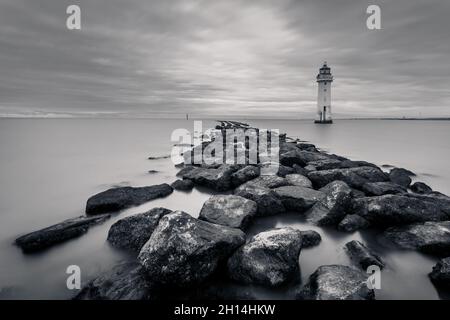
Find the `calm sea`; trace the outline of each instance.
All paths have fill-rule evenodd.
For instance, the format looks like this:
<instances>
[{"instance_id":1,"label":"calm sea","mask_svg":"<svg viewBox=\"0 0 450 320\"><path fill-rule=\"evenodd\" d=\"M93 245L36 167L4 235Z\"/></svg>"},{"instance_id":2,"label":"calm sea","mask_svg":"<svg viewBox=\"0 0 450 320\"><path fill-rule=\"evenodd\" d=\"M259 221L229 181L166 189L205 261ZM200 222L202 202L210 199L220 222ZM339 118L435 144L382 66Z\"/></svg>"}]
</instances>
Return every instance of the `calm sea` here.
<instances>
[{"instance_id":1,"label":"calm sea","mask_svg":"<svg viewBox=\"0 0 450 320\"><path fill-rule=\"evenodd\" d=\"M173 144L169 138L175 128L185 128L193 132L193 121L182 120L50 119L0 119L0 299L12 298L25 299L67 299L75 294L66 288L66 267L73 264L81 266L83 283L95 277L119 262L132 257L109 246L105 240L110 226L119 219L158 206L183 210L197 217L203 203L209 196L206 192L194 189L191 193L175 192L167 198L153 201L144 205L121 212L105 223L94 227L86 235L37 254L25 255L12 243L17 236L83 214L87 197L114 186L141 186L174 181L176 171L170 159L146 160L150 156L169 155ZM279 129L290 136L309 141L328 151L357 160L366 160L377 164L404 167L417 173L416 180L424 181L436 190L450 194L450 167L448 163L450 156L450 121L405 121L379 120L337 121L331 126L315 125L308 121L256 120L249 123L260 128ZM363 240L380 253L389 266L382 273L381 289L376 292L377 299L436 299L449 297L445 293L437 291L427 276L437 259L414 252L389 249L378 243L376 232L345 234L308 225L297 215L283 215L257 220L249 231L250 234L274 227L287 226L303 229L314 229L321 233L323 240L319 246L302 251L300 256L301 274L303 281L321 264L350 264L342 246L352 239ZM288 288L273 290L250 288L260 298L291 299L293 290ZM215 126L213 121L203 121L204 128ZM148 170L158 170L151 175Z\"/></svg>"}]
</instances>

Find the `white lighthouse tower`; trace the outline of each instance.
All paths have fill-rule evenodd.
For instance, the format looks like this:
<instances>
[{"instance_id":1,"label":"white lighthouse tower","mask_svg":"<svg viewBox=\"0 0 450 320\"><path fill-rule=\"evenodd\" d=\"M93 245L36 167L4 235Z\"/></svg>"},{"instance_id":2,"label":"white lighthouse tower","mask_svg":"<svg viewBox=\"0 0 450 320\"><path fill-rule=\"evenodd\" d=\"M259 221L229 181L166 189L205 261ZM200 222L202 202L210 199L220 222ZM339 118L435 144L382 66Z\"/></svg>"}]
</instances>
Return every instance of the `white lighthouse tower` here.
<instances>
[{"instance_id":1,"label":"white lighthouse tower","mask_svg":"<svg viewBox=\"0 0 450 320\"><path fill-rule=\"evenodd\" d=\"M330 67L327 66L327 62L324 62L323 66L320 68L319 73L316 78L318 83L318 90L317 111L317 115L315 123L328 124L332 124L331 99L331 84L333 80L333 77L330 70Z\"/></svg>"}]
</instances>

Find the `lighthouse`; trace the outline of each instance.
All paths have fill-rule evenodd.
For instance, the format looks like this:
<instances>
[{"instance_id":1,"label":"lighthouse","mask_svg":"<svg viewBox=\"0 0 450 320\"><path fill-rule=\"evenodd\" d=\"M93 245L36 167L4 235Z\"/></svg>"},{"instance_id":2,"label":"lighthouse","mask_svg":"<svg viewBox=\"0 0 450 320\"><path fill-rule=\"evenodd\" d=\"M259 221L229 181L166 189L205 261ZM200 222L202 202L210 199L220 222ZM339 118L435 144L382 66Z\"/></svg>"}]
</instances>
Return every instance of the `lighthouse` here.
<instances>
[{"instance_id":1,"label":"lighthouse","mask_svg":"<svg viewBox=\"0 0 450 320\"><path fill-rule=\"evenodd\" d=\"M319 69L319 73L316 78L318 85L317 113L315 123L326 124L332 124L331 99L331 85L333 78L330 67L327 66L327 62L324 62L323 66Z\"/></svg>"}]
</instances>

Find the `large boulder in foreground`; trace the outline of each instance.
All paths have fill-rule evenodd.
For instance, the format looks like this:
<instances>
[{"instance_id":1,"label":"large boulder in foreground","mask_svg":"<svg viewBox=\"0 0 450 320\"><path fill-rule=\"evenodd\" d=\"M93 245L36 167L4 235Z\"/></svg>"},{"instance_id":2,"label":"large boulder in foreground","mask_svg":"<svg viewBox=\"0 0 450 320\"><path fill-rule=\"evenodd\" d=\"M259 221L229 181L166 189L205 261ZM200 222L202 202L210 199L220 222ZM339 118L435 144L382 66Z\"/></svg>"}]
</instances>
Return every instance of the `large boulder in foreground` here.
<instances>
[{"instance_id":1,"label":"large boulder in foreground","mask_svg":"<svg viewBox=\"0 0 450 320\"><path fill-rule=\"evenodd\" d=\"M82 216L75 218L66 220L60 223L51 226L22 236L16 239L15 242L24 252L36 252L79 236L87 232L92 225L100 223L104 221L110 217L110 215L100 215L91 217L87 216Z\"/></svg>"},{"instance_id":2,"label":"large boulder in foreground","mask_svg":"<svg viewBox=\"0 0 450 320\"><path fill-rule=\"evenodd\" d=\"M204 204L199 215L199 219L213 223L235 228L243 229L247 227L251 220L256 215L257 209L257 204L253 201L237 195L217 195L209 198Z\"/></svg>"},{"instance_id":3,"label":"large boulder in foreground","mask_svg":"<svg viewBox=\"0 0 450 320\"><path fill-rule=\"evenodd\" d=\"M111 226L108 235L107 240L115 247L139 252L143 245L149 240L161 217L172 212L171 210L163 208L153 208L147 212L133 215L119 220Z\"/></svg>"},{"instance_id":4,"label":"large boulder in foreground","mask_svg":"<svg viewBox=\"0 0 450 320\"><path fill-rule=\"evenodd\" d=\"M359 167L340 169L336 169L317 171L313 171L308 173L308 177L313 183L313 185L320 188L336 180L340 180L346 182L349 186L354 188L361 189L364 184L368 182L379 182L388 181L388 176L382 171L379 168L370 166L362 166L364 167Z\"/></svg>"},{"instance_id":5,"label":"large boulder in foreground","mask_svg":"<svg viewBox=\"0 0 450 320\"><path fill-rule=\"evenodd\" d=\"M202 186L219 191L224 191L232 189L232 182L231 177L233 173L237 171L240 167L236 165L230 165L224 164L217 168L213 167L201 167L195 168L189 171L182 175L183 179L188 179L193 180L194 184Z\"/></svg>"},{"instance_id":6,"label":"large boulder in foreground","mask_svg":"<svg viewBox=\"0 0 450 320\"><path fill-rule=\"evenodd\" d=\"M234 194L251 200L257 203L257 216L267 216L274 215L285 212L286 210L282 203L280 199L278 199L275 192L271 189L254 184L250 183L246 183L235 189Z\"/></svg>"},{"instance_id":7,"label":"large boulder in foreground","mask_svg":"<svg viewBox=\"0 0 450 320\"><path fill-rule=\"evenodd\" d=\"M406 188L410 185L412 180L411 180L410 176L414 176L415 174L408 170L401 168L393 168L389 173L389 179L393 182Z\"/></svg>"},{"instance_id":8,"label":"large boulder in foreground","mask_svg":"<svg viewBox=\"0 0 450 320\"><path fill-rule=\"evenodd\" d=\"M231 175L231 181L233 186L236 187L250 180L257 178L260 174L260 168L256 166L253 166L249 165L235 172Z\"/></svg>"},{"instance_id":9,"label":"large boulder in foreground","mask_svg":"<svg viewBox=\"0 0 450 320\"><path fill-rule=\"evenodd\" d=\"M287 282L293 277L298 269L298 259L302 245L302 235L300 231L290 228L282 228L262 232L252 237L245 245L240 248L232 255L228 261L228 272L230 277L234 280L248 284L256 284L270 286L277 286Z\"/></svg>"},{"instance_id":10,"label":"large boulder in foreground","mask_svg":"<svg viewBox=\"0 0 450 320\"><path fill-rule=\"evenodd\" d=\"M429 276L433 283L435 283L435 284L443 287L450 288L450 257L446 257L448 258L441 259L435 266L434 265L432 271L429 275Z\"/></svg>"},{"instance_id":11,"label":"large boulder in foreground","mask_svg":"<svg viewBox=\"0 0 450 320\"><path fill-rule=\"evenodd\" d=\"M432 222L418 223L400 227L392 227L387 229L383 234L385 238L386 238L399 247L406 249L413 249L432 254L442 256L450 256L450 221L444 221L440 222Z\"/></svg>"},{"instance_id":12,"label":"large boulder in foreground","mask_svg":"<svg viewBox=\"0 0 450 320\"><path fill-rule=\"evenodd\" d=\"M287 174L285 178L290 185L299 186L308 188L312 188L312 184L310 180L306 177L300 174Z\"/></svg>"},{"instance_id":13,"label":"large boulder in foreground","mask_svg":"<svg viewBox=\"0 0 450 320\"><path fill-rule=\"evenodd\" d=\"M375 297L374 290L368 288L366 282L368 278L368 275L354 268L341 265L328 265L326 266L321 266L310 276L309 281L301 290L298 295L298 298L304 300L373 300Z\"/></svg>"},{"instance_id":14,"label":"large boulder in foreground","mask_svg":"<svg viewBox=\"0 0 450 320\"><path fill-rule=\"evenodd\" d=\"M433 221L442 221L448 219L448 215L442 209L439 204L429 201L425 201L421 199L414 197L398 195L382 195L384 196L360 198L354 200L354 208L355 212L373 224L384 226L407 224L416 222Z\"/></svg>"},{"instance_id":15,"label":"large boulder in foreground","mask_svg":"<svg viewBox=\"0 0 450 320\"><path fill-rule=\"evenodd\" d=\"M407 192L406 188L398 184L391 182L368 182L370 183L365 183L362 187L362 191L368 196L379 196L389 194L400 194L405 193Z\"/></svg>"},{"instance_id":16,"label":"large boulder in foreground","mask_svg":"<svg viewBox=\"0 0 450 320\"><path fill-rule=\"evenodd\" d=\"M348 232L353 232L359 230L369 228L370 224L366 219L356 214L347 214L338 225L338 229L339 231Z\"/></svg>"},{"instance_id":17,"label":"large boulder in foreground","mask_svg":"<svg viewBox=\"0 0 450 320\"><path fill-rule=\"evenodd\" d=\"M385 265L381 258L373 252L362 243L356 239L345 244L345 248L349 256L354 263L358 266L365 270L372 265L376 265L382 269Z\"/></svg>"},{"instance_id":18,"label":"large boulder in foreground","mask_svg":"<svg viewBox=\"0 0 450 320\"><path fill-rule=\"evenodd\" d=\"M91 281L85 286L81 290L74 298L76 300L149 300L153 298L153 287L140 264L136 262L121 263L108 272Z\"/></svg>"},{"instance_id":19,"label":"large boulder in foreground","mask_svg":"<svg viewBox=\"0 0 450 320\"><path fill-rule=\"evenodd\" d=\"M187 286L203 282L215 272L220 262L228 258L231 253L245 242L245 235L241 230L210 223L193 218L188 214L180 211L176 211L161 218L151 237L141 250L138 259L145 269L148 276L159 283L171 286Z\"/></svg>"},{"instance_id":20,"label":"large boulder in foreground","mask_svg":"<svg viewBox=\"0 0 450 320\"><path fill-rule=\"evenodd\" d=\"M164 197L172 193L174 189L169 185L164 183L164 184L142 187L125 187L113 188L100 193L93 196L88 199L86 207L86 214L90 215L106 213L118 211L134 206L137 206L154 199Z\"/></svg>"},{"instance_id":21,"label":"large boulder in foreground","mask_svg":"<svg viewBox=\"0 0 450 320\"><path fill-rule=\"evenodd\" d=\"M324 193L313 189L297 186L285 186L273 189L277 196L282 202L284 206L287 210L298 212L304 212L313 206L317 202L321 199L325 197Z\"/></svg>"},{"instance_id":22,"label":"large boulder in foreground","mask_svg":"<svg viewBox=\"0 0 450 320\"><path fill-rule=\"evenodd\" d=\"M314 205L306 214L307 220L318 225L337 225L344 217L351 208L352 202L352 190L344 181L334 181L319 190L325 194L325 196L317 201Z\"/></svg>"}]
</instances>

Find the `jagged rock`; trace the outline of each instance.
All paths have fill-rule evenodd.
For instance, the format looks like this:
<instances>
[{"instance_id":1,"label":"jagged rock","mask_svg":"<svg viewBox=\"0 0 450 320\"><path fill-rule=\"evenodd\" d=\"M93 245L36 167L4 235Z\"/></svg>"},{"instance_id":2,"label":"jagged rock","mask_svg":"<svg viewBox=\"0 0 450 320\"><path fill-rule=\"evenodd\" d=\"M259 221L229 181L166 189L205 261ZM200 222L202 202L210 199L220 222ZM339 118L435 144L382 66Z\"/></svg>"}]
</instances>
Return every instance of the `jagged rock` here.
<instances>
[{"instance_id":1,"label":"jagged rock","mask_svg":"<svg viewBox=\"0 0 450 320\"><path fill-rule=\"evenodd\" d=\"M188 179L193 180L194 184L204 186L213 189L217 191L224 191L232 189L231 175L239 169L240 167L236 165L222 165L217 168L196 168L188 172L182 176L184 179Z\"/></svg>"},{"instance_id":2,"label":"jagged rock","mask_svg":"<svg viewBox=\"0 0 450 320\"><path fill-rule=\"evenodd\" d=\"M342 162L338 160L329 158L327 159L320 160L314 161L312 161L308 163L308 166L312 166L316 169L314 170L323 170L336 169L341 168L341 164Z\"/></svg>"},{"instance_id":3,"label":"jagged rock","mask_svg":"<svg viewBox=\"0 0 450 320\"><path fill-rule=\"evenodd\" d=\"M196 219L183 212L177 211L161 218L151 237L141 250L138 259L145 269L149 277L159 283L171 286L187 286L200 283L212 275L216 270L220 262L229 257L231 253L245 242L245 235L241 230L210 223Z\"/></svg>"},{"instance_id":4,"label":"jagged rock","mask_svg":"<svg viewBox=\"0 0 450 320\"><path fill-rule=\"evenodd\" d=\"M285 208L288 210L299 212L304 212L313 206L317 202L321 199L325 197L325 195L323 192L314 190L314 189L297 186L285 186L274 189L277 196L282 202Z\"/></svg>"},{"instance_id":5,"label":"jagged rock","mask_svg":"<svg viewBox=\"0 0 450 320\"><path fill-rule=\"evenodd\" d=\"M81 290L74 298L76 300L149 300L154 298L154 290L153 286L143 270L142 266L138 263L134 262L130 263L129 262L118 265L104 275L101 276L91 281L85 286Z\"/></svg>"},{"instance_id":6,"label":"jagged rock","mask_svg":"<svg viewBox=\"0 0 450 320\"><path fill-rule=\"evenodd\" d=\"M113 188L97 194L88 199L86 207L86 214L92 215L113 212L125 209L133 206L137 206L154 199L164 197L172 193L174 189L169 185L164 183L164 184L142 187L123 187Z\"/></svg>"},{"instance_id":7,"label":"jagged rock","mask_svg":"<svg viewBox=\"0 0 450 320\"><path fill-rule=\"evenodd\" d=\"M251 200L257 202L257 216L264 216L275 215L286 211L281 201L277 197L274 191L266 187L263 187L256 184L246 183L235 189L234 194Z\"/></svg>"},{"instance_id":8,"label":"jagged rock","mask_svg":"<svg viewBox=\"0 0 450 320\"><path fill-rule=\"evenodd\" d=\"M306 170L302 167L296 164L295 164L291 167L294 169L294 173L304 175L302 176L306 176L309 171Z\"/></svg>"},{"instance_id":9,"label":"jagged rock","mask_svg":"<svg viewBox=\"0 0 450 320\"><path fill-rule=\"evenodd\" d=\"M282 165L279 165L278 172L277 170L277 175L281 177L285 177L285 176L293 173L294 171L294 169L290 167Z\"/></svg>"},{"instance_id":10,"label":"jagged rock","mask_svg":"<svg viewBox=\"0 0 450 320\"><path fill-rule=\"evenodd\" d=\"M15 242L24 252L36 252L79 236L87 232L92 225L103 222L111 216L109 215L101 215L93 217L83 216L66 220L60 223L51 226L22 236L16 239Z\"/></svg>"},{"instance_id":11,"label":"jagged rock","mask_svg":"<svg viewBox=\"0 0 450 320\"><path fill-rule=\"evenodd\" d=\"M257 209L257 204L253 201L237 195L216 195L208 199L204 204L199 215L199 219L213 223L235 228L243 229L247 227L251 220L256 215Z\"/></svg>"},{"instance_id":12,"label":"jagged rock","mask_svg":"<svg viewBox=\"0 0 450 320\"><path fill-rule=\"evenodd\" d=\"M344 217L344 219L339 223L338 228L338 230L345 232L353 232L359 230L369 228L370 224L367 220L356 214L349 214Z\"/></svg>"},{"instance_id":13,"label":"jagged rock","mask_svg":"<svg viewBox=\"0 0 450 320\"><path fill-rule=\"evenodd\" d=\"M421 194L407 193L403 195L410 198L412 198L417 199L421 201L423 201L427 203L431 203L431 205L437 205L440 209L443 212L448 216L450 217L450 197L447 196L443 194L436 192L432 191L434 192L427 194Z\"/></svg>"},{"instance_id":14,"label":"jagged rock","mask_svg":"<svg viewBox=\"0 0 450 320\"><path fill-rule=\"evenodd\" d=\"M321 152L313 152L302 150L300 150L297 154L297 155L301 161L303 161L304 164L308 164L311 162L315 161L326 160L331 158L330 156ZM301 163L298 164L302 165Z\"/></svg>"},{"instance_id":15,"label":"jagged rock","mask_svg":"<svg viewBox=\"0 0 450 320\"><path fill-rule=\"evenodd\" d=\"M184 180L179 179L175 181L171 184L171 185L173 189L181 191L188 191L193 189L194 185L194 184L191 180L187 179L182 179Z\"/></svg>"},{"instance_id":16,"label":"jagged rock","mask_svg":"<svg viewBox=\"0 0 450 320\"><path fill-rule=\"evenodd\" d=\"M365 193L366 195L371 196L379 196L387 194L398 194L405 193L407 192L406 188L398 184L391 182L368 182L370 183L365 183L362 187L362 189Z\"/></svg>"},{"instance_id":17,"label":"jagged rock","mask_svg":"<svg viewBox=\"0 0 450 320\"><path fill-rule=\"evenodd\" d=\"M298 174L290 174L285 177L287 181L290 185L299 186L308 188L312 188L312 184L310 180L306 177L302 175Z\"/></svg>"},{"instance_id":18,"label":"jagged rock","mask_svg":"<svg viewBox=\"0 0 450 320\"><path fill-rule=\"evenodd\" d=\"M232 255L228 261L228 273L233 280L249 284L257 284L271 286L278 286L290 280L298 269L298 259L302 245L302 235L300 231L290 228L282 228L262 232L252 237L245 245L241 247Z\"/></svg>"},{"instance_id":19,"label":"jagged rock","mask_svg":"<svg viewBox=\"0 0 450 320\"><path fill-rule=\"evenodd\" d=\"M429 276L433 283L437 284L437 285L445 287L450 288L450 257L446 257L448 258L441 259L435 266L434 265L432 271L429 275Z\"/></svg>"},{"instance_id":20,"label":"jagged rock","mask_svg":"<svg viewBox=\"0 0 450 320\"><path fill-rule=\"evenodd\" d=\"M430 201L426 201L413 197L398 195L384 195L382 196L354 199L354 212L367 220L373 225L378 225L385 226L406 224L416 222L448 220L448 215L443 211L439 205Z\"/></svg>"},{"instance_id":21,"label":"jagged rock","mask_svg":"<svg viewBox=\"0 0 450 320\"><path fill-rule=\"evenodd\" d=\"M110 227L107 239L113 246L124 249L128 249L139 252L142 247L149 239L157 225L161 217L172 212L173 211L163 208L153 208L147 212L133 215L119 220Z\"/></svg>"},{"instance_id":22,"label":"jagged rock","mask_svg":"<svg viewBox=\"0 0 450 320\"><path fill-rule=\"evenodd\" d=\"M318 245L321 241L322 240L320 235L318 232L311 230L307 230L305 231L301 231L302 239L302 248L307 248L312 247Z\"/></svg>"},{"instance_id":23,"label":"jagged rock","mask_svg":"<svg viewBox=\"0 0 450 320\"><path fill-rule=\"evenodd\" d=\"M352 190L344 181L334 181L319 190L326 195L318 200L310 210L306 214L307 220L318 225L337 225L351 209L352 201Z\"/></svg>"},{"instance_id":24,"label":"jagged rock","mask_svg":"<svg viewBox=\"0 0 450 320\"><path fill-rule=\"evenodd\" d=\"M366 197L366 194L362 191L352 188L352 194L353 198L362 198Z\"/></svg>"},{"instance_id":25,"label":"jagged rock","mask_svg":"<svg viewBox=\"0 0 450 320\"><path fill-rule=\"evenodd\" d=\"M296 143L290 142L281 142L280 140L279 147L279 155L284 154L291 151L298 151L298 147L297 147Z\"/></svg>"},{"instance_id":26,"label":"jagged rock","mask_svg":"<svg viewBox=\"0 0 450 320\"><path fill-rule=\"evenodd\" d=\"M431 187L430 187L426 184L422 182L416 182L410 186L410 189L414 192L420 194L428 194L432 192L433 191Z\"/></svg>"},{"instance_id":27,"label":"jagged rock","mask_svg":"<svg viewBox=\"0 0 450 320\"><path fill-rule=\"evenodd\" d=\"M280 154L280 163L283 165L291 167L295 164L302 166L303 166L307 163L300 158L300 152L301 151L296 148L295 149L281 154L281 151Z\"/></svg>"},{"instance_id":28,"label":"jagged rock","mask_svg":"<svg viewBox=\"0 0 450 320\"><path fill-rule=\"evenodd\" d=\"M304 300L371 300L376 298L373 290L368 288L366 282L368 278L366 274L354 268L341 265L329 265L325 266L321 266L310 276L309 281L301 290L298 295L298 298Z\"/></svg>"},{"instance_id":29,"label":"jagged rock","mask_svg":"<svg viewBox=\"0 0 450 320\"><path fill-rule=\"evenodd\" d=\"M308 173L308 177L313 183L313 185L320 188L335 180L340 180L345 182L351 187L359 189L363 186L364 183L371 182L380 182L387 181L388 179L387 175L379 169L374 167L364 166L366 167L360 167L341 169L333 169L329 170L313 171Z\"/></svg>"},{"instance_id":30,"label":"jagged rock","mask_svg":"<svg viewBox=\"0 0 450 320\"><path fill-rule=\"evenodd\" d=\"M384 236L399 247L406 249L415 249L424 252L442 256L450 256L450 221L444 221L442 222L432 222L418 223L400 227L393 227L389 228L384 232Z\"/></svg>"},{"instance_id":31,"label":"jagged rock","mask_svg":"<svg viewBox=\"0 0 450 320\"><path fill-rule=\"evenodd\" d=\"M345 244L345 248L349 256L354 263L359 266L365 270L371 265L375 265L381 268L384 268L384 263L379 256L374 253L370 250L362 243L356 240L354 240Z\"/></svg>"},{"instance_id":32,"label":"jagged rock","mask_svg":"<svg viewBox=\"0 0 450 320\"><path fill-rule=\"evenodd\" d=\"M380 169L379 168L377 165L364 161L355 161L346 159L341 161L341 168L346 168L365 167L372 167Z\"/></svg>"},{"instance_id":33,"label":"jagged rock","mask_svg":"<svg viewBox=\"0 0 450 320\"><path fill-rule=\"evenodd\" d=\"M231 175L231 179L232 185L236 187L250 180L257 178L260 174L260 168L258 167L249 165L239 170Z\"/></svg>"},{"instance_id":34,"label":"jagged rock","mask_svg":"<svg viewBox=\"0 0 450 320\"><path fill-rule=\"evenodd\" d=\"M410 171L405 169L399 168L393 168L389 173L389 177L391 181L400 185L406 188L410 185L412 180L411 180L410 176L415 174Z\"/></svg>"},{"instance_id":35,"label":"jagged rock","mask_svg":"<svg viewBox=\"0 0 450 320\"><path fill-rule=\"evenodd\" d=\"M259 187L269 188L271 189L283 186L289 185L289 184L285 178L274 175L262 175L257 178L249 181L245 184L251 185L255 185Z\"/></svg>"}]
</instances>

